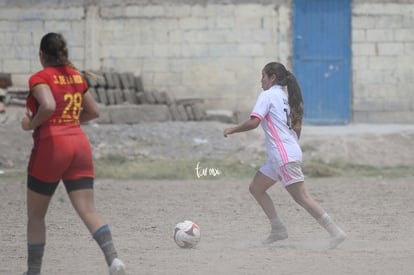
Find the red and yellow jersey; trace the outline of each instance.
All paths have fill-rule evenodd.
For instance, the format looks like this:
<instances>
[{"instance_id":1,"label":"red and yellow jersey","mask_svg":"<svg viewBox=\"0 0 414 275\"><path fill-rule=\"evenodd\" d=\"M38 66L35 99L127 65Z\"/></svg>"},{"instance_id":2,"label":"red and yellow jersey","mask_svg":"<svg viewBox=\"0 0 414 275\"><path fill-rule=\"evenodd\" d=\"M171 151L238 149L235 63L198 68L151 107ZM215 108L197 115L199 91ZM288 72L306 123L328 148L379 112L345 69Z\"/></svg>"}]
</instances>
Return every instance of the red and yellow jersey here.
<instances>
[{"instance_id":1,"label":"red and yellow jersey","mask_svg":"<svg viewBox=\"0 0 414 275\"><path fill-rule=\"evenodd\" d=\"M78 134L82 132L80 128L80 114L82 106L83 95L88 89L87 85L83 77L75 70L68 66L60 66L58 67L48 67L36 73L30 77L29 82L30 93L27 99L26 103L33 115L37 112L39 105L33 94L35 92L33 88L39 84L45 84L50 87L56 103L56 109L46 122L36 129L34 135L39 135L40 138L49 136L64 135Z\"/></svg>"}]
</instances>

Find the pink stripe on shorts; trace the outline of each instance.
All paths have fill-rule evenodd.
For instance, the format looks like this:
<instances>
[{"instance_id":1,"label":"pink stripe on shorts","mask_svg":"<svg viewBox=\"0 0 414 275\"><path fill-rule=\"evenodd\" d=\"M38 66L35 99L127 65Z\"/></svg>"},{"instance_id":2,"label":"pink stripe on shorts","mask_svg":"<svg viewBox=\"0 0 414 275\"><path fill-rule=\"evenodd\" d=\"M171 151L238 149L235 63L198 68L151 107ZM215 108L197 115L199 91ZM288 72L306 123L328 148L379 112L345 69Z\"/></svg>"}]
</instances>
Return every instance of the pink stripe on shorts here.
<instances>
[{"instance_id":1,"label":"pink stripe on shorts","mask_svg":"<svg viewBox=\"0 0 414 275\"><path fill-rule=\"evenodd\" d=\"M288 162L282 166L278 166L277 163L271 160L269 160L258 170L266 176L276 181L280 180L284 187L294 183L304 181L304 175L302 171L302 164L300 161Z\"/></svg>"}]
</instances>

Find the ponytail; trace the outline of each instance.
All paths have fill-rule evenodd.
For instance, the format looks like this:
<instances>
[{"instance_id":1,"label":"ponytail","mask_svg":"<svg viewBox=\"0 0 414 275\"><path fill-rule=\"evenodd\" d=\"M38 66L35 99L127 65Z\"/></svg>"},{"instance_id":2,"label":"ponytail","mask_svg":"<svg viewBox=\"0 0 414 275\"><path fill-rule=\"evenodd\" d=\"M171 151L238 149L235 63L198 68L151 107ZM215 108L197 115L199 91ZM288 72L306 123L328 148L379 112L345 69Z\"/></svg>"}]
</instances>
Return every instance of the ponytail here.
<instances>
[{"instance_id":1,"label":"ponytail","mask_svg":"<svg viewBox=\"0 0 414 275\"><path fill-rule=\"evenodd\" d=\"M287 78L287 82L288 100L290 108L290 115L292 127L293 129L300 128L302 124L302 121L304 113L304 104L302 96L301 89L298 83L296 78L293 74L289 72Z\"/></svg>"}]
</instances>

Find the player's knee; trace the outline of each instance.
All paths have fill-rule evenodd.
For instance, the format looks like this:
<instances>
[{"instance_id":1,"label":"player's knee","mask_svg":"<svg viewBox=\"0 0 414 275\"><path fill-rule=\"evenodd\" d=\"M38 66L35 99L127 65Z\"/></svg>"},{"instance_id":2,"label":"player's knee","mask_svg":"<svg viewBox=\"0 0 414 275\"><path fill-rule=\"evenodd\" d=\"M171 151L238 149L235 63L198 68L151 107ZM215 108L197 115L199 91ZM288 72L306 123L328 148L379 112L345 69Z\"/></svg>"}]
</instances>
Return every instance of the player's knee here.
<instances>
[{"instance_id":1,"label":"player's knee","mask_svg":"<svg viewBox=\"0 0 414 275\"><path fill-rule=\"evenodd\" d=\"M44 222L46 214L45 212L41 211L28 210L27 214L28 222Z\"/></svg>"},{"instance_id":2,"label":"player's knee","mask_svg":"<svg viewBox=\"0 0 414 275\"><path fill-rule=\"evenodd\" d=\"M249 192L255 197L263 193L263 191L255 185L253 183L249 185Z\"/></svg>"}]
</instances>

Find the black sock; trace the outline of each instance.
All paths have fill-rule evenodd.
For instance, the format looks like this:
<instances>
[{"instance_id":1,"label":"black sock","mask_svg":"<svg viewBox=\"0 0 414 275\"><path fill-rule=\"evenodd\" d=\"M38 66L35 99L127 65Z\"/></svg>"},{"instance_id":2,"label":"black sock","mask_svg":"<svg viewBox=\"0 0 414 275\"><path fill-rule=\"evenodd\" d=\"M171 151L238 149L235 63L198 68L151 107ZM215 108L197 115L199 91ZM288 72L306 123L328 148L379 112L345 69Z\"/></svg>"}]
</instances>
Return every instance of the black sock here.
<instances>
[{"instance_id":1,"label":"black sock","mask_svg":"<svg viewBox=\"0 0 414 275\"><path fill-rule=\"evenodd\" d=\"M110 266L112 262L116 257L117 259L117 253L114 246L110 230L108 225L104 225L93 233L93 237L96 241L104 253L107 264Z\"/></svg>"},{"instance_id":2,"label":"black sock","mask_svg":"<svg viewBox=\"0 0 414 275\"><path fill-rule=\"evenodd\" d=\"M39 275L40 273L44 251L45 244L41 244L28 244L28 268L27 275Z\"/></svg>"}]
</instances>

